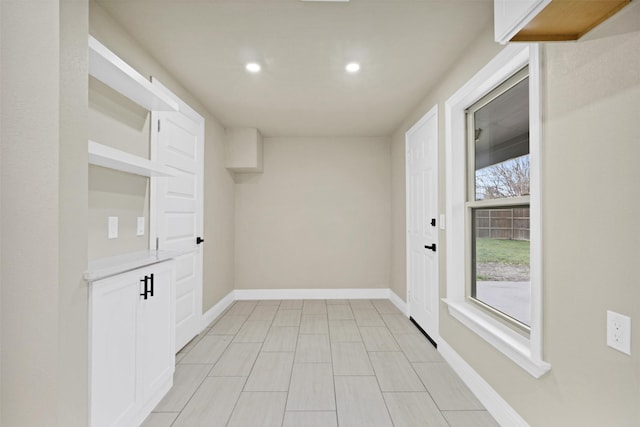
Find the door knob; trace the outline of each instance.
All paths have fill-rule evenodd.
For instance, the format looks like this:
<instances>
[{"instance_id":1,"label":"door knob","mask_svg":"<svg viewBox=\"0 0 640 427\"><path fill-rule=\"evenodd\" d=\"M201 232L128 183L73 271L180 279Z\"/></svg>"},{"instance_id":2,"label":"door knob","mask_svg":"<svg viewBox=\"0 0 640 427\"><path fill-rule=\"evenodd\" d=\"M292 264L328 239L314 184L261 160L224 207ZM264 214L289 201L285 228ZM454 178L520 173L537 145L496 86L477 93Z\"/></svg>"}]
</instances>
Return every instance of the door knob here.
<instances>
[{"instance_id":1,"label":"door knob","mask_svg":"<svg viewBox=\"0 0 640 427\"><path fill-rule=\"evenodd\" d=\"M436 252L436 245L435 243L431 245L425 245L425 249L429 249L433 251L434 252Z\"/></svg>"}]
</instances>

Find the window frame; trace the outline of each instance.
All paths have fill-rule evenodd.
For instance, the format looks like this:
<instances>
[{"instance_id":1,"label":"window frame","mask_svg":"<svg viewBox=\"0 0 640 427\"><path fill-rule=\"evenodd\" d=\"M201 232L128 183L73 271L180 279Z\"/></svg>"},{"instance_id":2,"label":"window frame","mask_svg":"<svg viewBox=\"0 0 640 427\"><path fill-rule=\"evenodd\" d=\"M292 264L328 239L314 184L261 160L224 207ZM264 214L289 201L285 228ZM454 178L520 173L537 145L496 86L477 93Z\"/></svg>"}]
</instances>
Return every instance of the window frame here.
<instances>
[{"instance_id":1,"label":"window frame","mask_svg":"<svg viewBox=\"0 0 640 427\"><path fill-rule=\"evenodd\" d=\"M474 258L475 246L475 229L474 212L479 209L526 207L530 208L530 194L525 196L477 200L476 173L476 164L475 123L474 114L525 80L530 78L527 64L481 98L465 109L466 139L467 149L466 153L467 159L467 199L465 204L468 217L467 223L471 225L466 233L467 255L469 260L466 264L467 271L466 282L466 294L469 300L510 327L516 328L520 332L528 335L530 331L530 326L512 317L474 296L474 286L477 286L477 282L474 278L475 272Z\"/></svg>"},{"instance_id":2,"label":"window frame","mask_svg":"<svg viewBox=\"0 0 640 427\"><path fill-rule=\"evenodd\" d=\"M537 44L512 44L507 46L450 98L445 102L446 189L447 223L447 296L443 301L447 304L450 315L458 320L504 354L534 377L539 378L551 369L551 365L543 360L542 283L542 270L541 165L540 161L541 145L541 108L540 49ZM466 110L484 97L527 65L529 66L530 188L529 204L531 217L530 229L531 319L528 334L524 334L494 314L470 300L468 296L470 253L469 249L471 221L468 211L468 175Z\"/></svg>"}]
</instances>

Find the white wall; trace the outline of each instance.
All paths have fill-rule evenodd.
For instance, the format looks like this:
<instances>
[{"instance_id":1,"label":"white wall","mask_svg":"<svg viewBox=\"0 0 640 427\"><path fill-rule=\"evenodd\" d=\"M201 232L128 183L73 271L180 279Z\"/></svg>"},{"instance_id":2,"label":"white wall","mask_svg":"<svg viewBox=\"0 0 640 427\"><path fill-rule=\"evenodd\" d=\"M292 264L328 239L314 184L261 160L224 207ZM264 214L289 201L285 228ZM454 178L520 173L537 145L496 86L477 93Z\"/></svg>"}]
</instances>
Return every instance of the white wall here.
<instances>
[{"instance_id":1,"label":"white wall","mask_svg":"<svg viewBox=\"0 0 640 427\"><path fill-rule=\"evenodd\" d=\"M640 419L640 352L636 346L640 339L640 288L635 267L640 256L640 223L637 218L640 205L638 198L640 143L640 4L632 4L585 41L545 44L543 51L543 164L544 358L553 365L551 371L537 381L448 314L446 306L440 305L440 334L532 427L597 426L637 426ZM440 107L440 152L444 153L444 102L502 48L492 41L492 33L489 28L396 132L393 139L393 288L399 296L405 295L406 281L404 274L404 132L436 103ZM605 321L608 308L632 317L632 357L606 347ZM440 296L446 296L445 248L440 253ZM440 157L440 211L444 213L445 179L444 156ZM634 24L621 32L616 19ZM446 242L445 231L440 234L440 242Z\"/></svg>"},{"instance_id":2,"label":"white wall","mask_svg":"<svg viewBox=\"0 0 640 427\"><path fill-rule=\"evenodd\" d=\"M87 419L87 377L86 286L81 278L86 265L86 169L86 53L87 11L87 3L79 0L57 1L1 1L2 115L0 124L2 147L1 211L2 256L0 272L2 285L1 332L2 349L1 380L1 424L6 427L51 425L84 426Z\"/></svg>"},{"instance_id":3,"label":"white wall","mask_svg":"<svg viewBox=\"0 0 640 427\"><path fill-rule=\"evenodd\" d=\"M389 288L390 260L390 147L388 138L266 138L264 144L264 174L237 175L236 183L236 289L345 288Z\"/></svg>"}]
</instances>

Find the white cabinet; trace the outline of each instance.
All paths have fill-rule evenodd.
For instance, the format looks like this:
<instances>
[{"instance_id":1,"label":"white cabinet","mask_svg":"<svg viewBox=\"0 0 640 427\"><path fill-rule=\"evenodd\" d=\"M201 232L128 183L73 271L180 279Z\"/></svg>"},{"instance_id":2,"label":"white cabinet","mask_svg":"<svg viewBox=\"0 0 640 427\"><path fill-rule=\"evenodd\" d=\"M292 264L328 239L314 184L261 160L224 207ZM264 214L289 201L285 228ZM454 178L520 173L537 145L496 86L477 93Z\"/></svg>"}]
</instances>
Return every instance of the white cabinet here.
<instances>
[{"instance_id":1,"label":"white cabinet","mask_svg":"<svg viewBox=\"0 0 640 427\"><path fill-rule=\"evenodd\" d=\"M506 43L544 8L552 1L550 0L494 0L494 19L495 41L502 43Z\"/></svg>"},{"instance_id":2,"label":"white cabinet","mask_svg":"<svg viewBox=\"0 0 640 427\"><path fill-rule=\"evenodd\" d=\"M174 345L175 335L175 317L174 260L169 260L91 282L89 295L90 321L90 413L91 427L116 426L139 426L146 417L172 386L175 363Z\"/></svg>"}]
</instances>

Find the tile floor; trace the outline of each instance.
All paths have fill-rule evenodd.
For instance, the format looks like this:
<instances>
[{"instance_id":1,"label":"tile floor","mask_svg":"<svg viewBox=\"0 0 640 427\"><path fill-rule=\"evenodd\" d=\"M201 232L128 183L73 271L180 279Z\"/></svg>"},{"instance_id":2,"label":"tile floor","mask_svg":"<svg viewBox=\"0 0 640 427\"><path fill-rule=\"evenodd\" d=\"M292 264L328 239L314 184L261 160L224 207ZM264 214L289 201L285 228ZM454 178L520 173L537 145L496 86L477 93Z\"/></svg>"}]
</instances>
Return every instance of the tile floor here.
<instances>
[{"instance_id":1,"label":"tile floor","mask_svg":"<svg viewBox=\"0 0 640 427\"><path fill-rule=\"evenodd\" d=\"M144 427L212 426L248 427L269 426L288 427L361 426L372 427L383 426L494 427L498 425L432 346L389 300L296 300L266 301L238 301L210 326L178 353L173 387L144 423Z\"/></svg>"}]
</instances>

